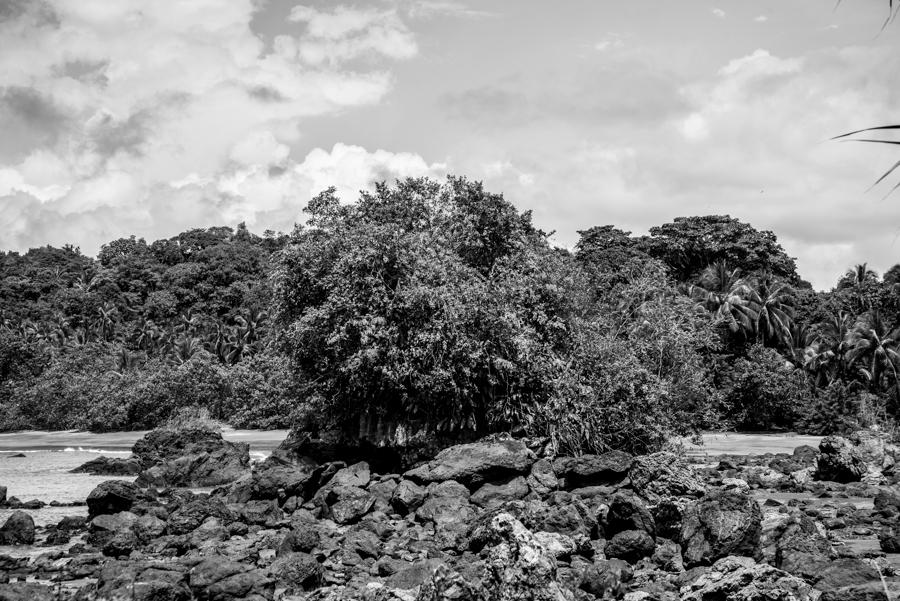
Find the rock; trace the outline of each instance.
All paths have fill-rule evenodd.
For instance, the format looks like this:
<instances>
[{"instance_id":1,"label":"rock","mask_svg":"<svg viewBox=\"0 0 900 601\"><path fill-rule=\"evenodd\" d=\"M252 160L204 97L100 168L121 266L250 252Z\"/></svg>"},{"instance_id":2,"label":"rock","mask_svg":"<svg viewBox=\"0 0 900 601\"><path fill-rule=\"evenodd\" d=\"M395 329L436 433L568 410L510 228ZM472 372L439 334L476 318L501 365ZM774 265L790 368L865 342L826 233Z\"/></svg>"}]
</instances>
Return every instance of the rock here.
<instances>
[{"instance_id":1,"label":"rock","mask_svg":"<svg viewBox=\"0 0 900 601\"><path fill-rule=\"evenodd\" d=\"M423 582L414 601L489 601L480 587L469 579L442 563L437 566L429 578Z\"/></svg>"},{"instance_id":2,"label":"rock","mask_svg":"<svg viewBox=\"0 0 900 601\"><path fill-rule=\"evenodd\" d=\"M657 545L652 555L652 562L662 570L674 573L679 573L684 571L684 566L680 546L674 542L666 539L657 539Z\"/></svg>"},{"instance_id":3,"label":"rock","mask_svg":"<svg viewBox=\"0 0 900 601\"><path fill-rule=\"evenodd\" d=\"M753 556L760 538L762 514L758 504L753 498L746 494L734 491L713 491L697 502L689 504L685 507L680 538L682 546L685 566L690 568L698 565L709 564L729 555Z\"/></svg>"},{"instance_id":4,"label":"rock","mask_svg":"<svg viewBox=\"0 0 900 601\"><path fill-rule=\"evenodd\" d=\"M426 489L409 480L402 479L394 491L390 503L393 509L402 516L415 512L421 506L425 499Z\"/></svg>"},{"instance_id":5,"label":"rock","mask_svg":"<svg viewBox=\"0 0 900 601\"><path fill-rule=\"evenodd\" d=\"M850 587L865 585L876 582L881 585L879 572L866 561L856 558L839 558L832 561L811 579L815 588L824 591L838 591Z\"/></svg>"},{"instance_id":6,"label":"rock","mask_svg":"<svg viewBox=\"0 0 900 601\"><path fill-rule=\"evenodd\" d=\"M0 544L5 545L29 545L34 543L35 539L35 527L34 522L30 514L20 510L16 510L9 516L4 524L0 529Z\"/></svg>"},{"instance_id":7,"label":"rock","mask_svg":"<svg viewBox=\"0 0 900 601\"><path fill-rule=\"evenodd\" d=\"M137 478L137 485L145 487L207 487L231 483L249 472L249 446L245 443L234 443L224 440L219 432L203 429L168 430L159 428L148 433L133 446L132 453L144 468Z\"/></svg>"},{"instance_id":8,"label":"rock","mask_svg":"<svg viewBox=\"0 0 900 601\"><path fill-rule=\"evenodd\" d=\"M532 465L530 474L527 479L527 483L530 489L538 494L546 494L559 488L560 484L559 480L553 470L553 465L551 461L547 459L540 459Z\"/></svg>"},{"instance_id":9,"label":"rock","mask_svg":"<svg viewBox=\"0 0 900 601\"><path fill-rule=\"evenodd\" d=\"M492 440L454 446L443 450L431 461L426 464L408 471L404 476L409 479L422 483L441 482L452 480L474 488L486 482L500 480L528 472L536 459L534 454L522 441L512 440Z\"/></svg>"},{"instance_id":10,"label":"rock","mask_svg":"<svg viewBox=\"0 0 900 601\"><path fill-rule=\"evenodd\" d=\"M244 522L250 525L261 525L269 527L273 527L279 523L284 517L283 513L274 500L250 500L241 507L241 515Z\"/></svg>"},{"instance_id":11,"label":"rock","mask_svg":"<svg viewBox=\"0 0 900 601\"><path fill-rule=\"evenodd\" d=\"M89 520L101 514L111 514L130 510L134 504L141 496L140 489L133 483L122 480L108 480L101 483L91 491L86 501L88 508Z\"/></svg>"},{"instance_id":12,"label":"rock","mask_svg":"<svg viewBox=\"0 0 900 601\"><path fill-rule=\"evenodd\" d=\"M340 469L335 473L329 482L329 485L338 486L344 486L364 488L369 484L371 477L369 464L363 461Z\"/></svg>"},{"instance_id":13,"label":"rock","mask_svg":"<svg viewBox=\"0 0 900 601\"><path fill-rule=\"evenodd\" d=\"M823 592L818 601L892 601L882 582L871 582L866 584L844 587L837 589Z\"/></svg>"},{"instance_id":14,"label":"rock","mask_svg":"<svg viewBox=\"0 0 900 601\"><path fill-rule=\"evenodd\" d=\"M757 564L753 559L745 557L726 557L715 562L710 570L702 574L692 582L682 587L680 593L680 601L770 601L774 600L791 601L815 601L817 594L806 582L774 567L764 564Z\"/></svg>"},{"instance_id":15,"label":"rock","mask_svg":"<svg viewBox=\"0 0 900 601\"><path fill-rule=\"evenodd\" d=\"M251 499L265 500L270 499L277 499L282 495L286 497L296 496L302 498L306 497L307 490L318 477L321 471L314 463L291 463L283 461L273 454L256 467L247 481L248 489L246 498L234 498L238 502L244 502ZM238 482L244 482L242 478L233 485L233 489L238 486Z\"/></svg>"},{"instance_id":16,"label":"rock","mask_svg":"<svg viewBox=\"0 0 900 601\"><path fill-rule=\"evenodd\" d=\"M579 457L569 457L557 458L553 463L553 470L558 478L564 478L566 488L570 489L598 485L616 484L624 479L632 465L633 458L630 454L620 451L611 451L598 455L583 455Z\"/></svg>"},{"instance_id":17,"label":"rock","mask_svg":"<svg viewBox=\"0 0 900 601\"><path fill-rule=\"evenodd\" d=\"M811 582L820 575L822 570L826 569L835 555L832 546L828 540L814 529L801 523L794 527L788 527L775 544L776 550L773 564L777 567L794 575L805 579Z\"/></svg>"},{"instance_id":18,"label":"rock","mask_svg":"<svg viewBox=\"0 0 900 601\"><path fill-rule=\"evenodd\" d=\"M629 492L620 492L615 495L610 503L606 523L606 533L608 537L627 530L641 530L647 532L651 537L655 537L655 522L653 517L643 500Z\"/></svg>"},{"instance_id":19,"label":"rock","mask_svg":"<svg viewBox=\"0 0 900 601\"><path fill-rule=\"evenodd\" d=\"M863 457L850 441L842 437L833 435L823 438L819 446L820 452L817 465L816 479L844 483L861 481L868 471L868 467Z\"/></svg>"},{"instance_id":20,"label":"rock","mask_svg":"<svg viewBox=\"0 0 900 601\"><path fill-rule=\"evenodd\" d=\"M329 512L333 520L339 524L350 524L359 521L372 507L375 501L374 497L366 491L360 488L352 486L334 486L328 493L326 500L329 506Z\"/></svg>"},{"instance_id":21,"label":"rock","mask_svg":"<svg viewBox=\"0 0 900 601\"><path fill-rule=\"evenodd\" d=\"M11 582L13 583L0 584L0 601L58 601L59 597L56 587L34 582Z\"/></svg>"},{"instance_id":22,"label":"rock","mask_svg":"<svg viewBox=\"0 0 900 601\"><path fill-rule=\"evenodd\" d=\"M673 497L687 497L694 498L702 496L705 491L705 487L682 457L670 452L663 451L636 458L630 470L629 475L634 491L653 505L665 499Z\"/></svg>"},{"instance_id":23,"label":"rock","mask_svg":"<svg viewBox=\"0 0 900 601\"><path fill-rule=\"evenodd\" d=\"M598 598L621 598L624 589L624 585L632 579L633 571L629 564L619 559L605 560L597 560L585 570L580 579L578 588L591 594Z\"/></svg>"},{"instance_id":24,"label":"rock","mask_svg":"<svg viewBox=\"0 0 900 601\"><path fill-rule=\"evenodd\" d=\"M279 547L278 555L295 552L304 552L309 553L319 545L321 540L320 534L315 522L300 522L294 523L292 520L292 529L285 537Z\"/></svg>"},{"instance_id":25,"label":"rock","mask_svg":"<svg viewBox=\"0 0 900 601\"><path fill-rule=\"evenodd\" d=\"M900 553L900 535L892 528L888 528L879 533L879 542L881 550L887 553Z\"/></svg>"},{"instance_id":26,"label":"rock","mask_svg":"<svg viewBox=\"0 0 900 601\"><path fill-rule=\"evenodd\" d=\"M471 496L470 501L474 504L483 507L489 507L498 505L504 502L521 499L525 497L529 492L529 488L523 476L518 476L502 484L485 483Z\"/></svg>"},{"instance_id":27,"label":"rock","mask_svg":"<svg viewBox=\"0 0 900 601\"><path fill-rule=\"evenodd\" d=\"M125 529L113 533L111 537L102 546L102 554L109 557L128 557L135 549L139 547L140 543L134 531L130 529Z\"/></svg>"},{"instance_id":28,"label":"rock","mask_svg":"<svg viewBox=\"0 0 900 601\"><path fill-rule=\"evenodd\" d=\"M189 575L189 586L198 601L260 601L272 598L275 583L263 570L251 568L243 564L220 557L211 557L203 560L191 569Z\"/></svg>"},{"instance_id":29,"label":"rock","mask_svg":"<svg viewBox=\"0 0 900 601\"><path fill-rule=\"evenodd\" d=\"M86 473L94 475L109 476L128 476L137 475L141 470L141 463L135 458L113 458L101 456L71 470L71 473Z\"/></svg>"},{"instance_id":30,"label":"rock","mask_svg":"<svg viewBox=\"0 0 900 601\"><path fill-rule=\"evenodd\" d=\"M221 499L208 497L200 497L189 501L174 511L168 516L167 527L170 534L178 535L187 534L199 527L208 517L215 517L223 523L229 523L235 520L236 516L224 503Z\"/></svg>"},{"instance_id":31,"label":"rock","mask_svg":"<svg viewBox=\"0 0 900 601\"><path fill-rule=\"evenodd\" d=\"M102 566L97 575L96 597L88 598L109 599L125 599L139 601L189 601L193 598L187 584L187 569L176 563L150 561L140 562L108 561Z\"/></svg>"},{"instance_id":32,"label":"rock","mask_svg":"<svg viewBox=\"0 0 900 601\"><path fill-rule=\"evenodd\" d=\"M469 501L470 494L465 487L454 481L447 481L437 484L430 484L427 489L427 498L420 508L415 512L416 521L427 523L433 523L435 530L435 543L440 548L455 548L462 545L466 540L466 535L469 529L468 525L475 517L476 513Z\"/></svg>"},{"instance_id":33,"label":"rock","mask_svg":"<svg viewBox=\"0 0 900 601\"><path fill-rule=\"evenodd\" d=\"M440 565L445 568L440 560L434 559L427 559L411 563L402 562L399 567L395 567L387 577L385 581L386 586L393 589L411 590L420 586L427 581L432 580L433 575Z\"/></svg>"},{"instance_id":34,"label":"rock","mask_svg":"<svg viewBox=\"0 0 900 601\"><path fill-rule=\"evenodd\" d=\"M541 601L569 601L574 599L571 592L563 588L558 580L556 559L540 543L538 539L517 520L506 512L493 517L491 524L494 542L487 557L482 581L483 597L486 601L526 600Z\"/></svg>"},{"instance_id":35,"label":"rock","mask_svg":"<svg viewBox=\"0 0 900 601\"><path fill-rule=\"evenodd\" d=\"M627 530L615 534L607 544L605 551L607 557L621 559L630 563L634 563L641 559L652 555L655 548L655 541L645 530Z\"/></svg>"},{"instance_id":36,"label":"rock","mask_svg":"<svg viewBox=\"0 0 900 601\"><path fill-rule=\"evenodd\" d=\"M0 486L0 505L6 503L7 499L7 487L5 486Z\"/></svg>"},{"instance_id":37,"label":"rock","mask_svg":"<svg viewBox=\"0 0 900 601\"><path fill-rule=\"evenodd\" d=\"M279 557L269 568L270 574L282 585L294 590L310 591L322 585L324 574L324 567L311 555L300 552L295 552Z\"/></svg>"}]
</instances>

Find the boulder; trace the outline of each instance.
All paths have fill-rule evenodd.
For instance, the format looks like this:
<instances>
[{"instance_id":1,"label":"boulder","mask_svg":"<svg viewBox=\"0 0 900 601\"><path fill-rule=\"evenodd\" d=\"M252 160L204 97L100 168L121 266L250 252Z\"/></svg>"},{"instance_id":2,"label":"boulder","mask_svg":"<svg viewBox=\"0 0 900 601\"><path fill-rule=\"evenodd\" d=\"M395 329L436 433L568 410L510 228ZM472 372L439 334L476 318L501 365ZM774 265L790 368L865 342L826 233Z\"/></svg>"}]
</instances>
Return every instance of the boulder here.
<instances>
[{"instance_id":1,"label":"boulder","mask_svg":"<svg viewBox=\"0 0 900 601\"><path fill-rule=\"evenodd\" d=\"M653 554L655 547L655 541L645 530L625 530L614 535L609 541L605 549L605 554L610 558L616 558L621 559L630 563L634 563Z\"/></svg>"},{"instance_id":2,"label":"boulder","mask_svg":"<svg viewBox=\"0 0 900 601\"><path fill-rule=\"evenodd\" d=\"M275 582L262 569L254 569L246 565L221 557L209 557L191 568L189 575L189 587L198 601L260 601L272 599Z\"/></svg>"},{"instance_id":3,"label":"boulder","mask_svg":"<svg viewBox=\"0 0 900 601\"><path fill-rule=\"evenodd\" d=\"M471 496L470 501L474 504L483 507L492 507L508 501L516 500L524 498L529 492L529 488L523 476L517 476L501 484L485 483Z\"/></svg>"},{"instance_id":4,"label":"boulder","mask_svg":"<svg viewBox=\"0 0 900 601\"><path fill-rule=\"evenodd\" d=\"M0 529L0 544L5 545L29 545L34 543L35 539L35 527L34 522L30 514L20 510L15 510L7 519Z\"/></svg>"},{"instance_id":5,"label":"boulder","mask_svg":"<svg viewBox=\"0 0 900 601\"><path fill-rule=\"evenodd\" d=\"M858 558L839 558L827 564L811 581L815 588L822 591L838 591L845 590L849 587L865 586L871 583L881 585L881 575L870 563ZM875 587L876 592L880 587Z\"/></svg>"},{"instance_id":6,"label":"boulder","mask_svg":"<svg viewBox=\"0 0 900 601\"><path fill-rule=\"evenodd\" d=\"M470 522L474 520L476 513L469 501L470 494L465 487L454 481L447 481L437 484L428 485L426 499L415 513L416 521L433 524L435 531L435 544L440 548L454 548L464 545Z\"/></svg>"},{"instance_id":7,"label":"boulder","mask_svg":"<svg viewBox=\"0 0 900 601\"><path fill-rule=\"evenodd\" d=\"M583 573L578 584L578 588L591 594L600 599L619 599L624 595L625 584L631 580L633 575L632 567L627 562L617 559L606 560L601 559L590 565Z\"/></svg>"},{"instance_id":8,"label":"boulder","mask_svg":"<svg viewBox=\"0 0 900 601\"><path fill-rule=\"evenodd\" d=\"M488 440L454 446L443 450L431 461L405 473L405 477L420 483L442 482L452 480L473 488L477 487L485 482L501 480L528 473L536 458L534 454L523 442L515 440Z\"/></svg>"},{"instance_id":9,"label":"boulder","mask_svg":"<svg viewBox=\"0 0 900 601\"><path fill-rule=\"evenodd\" d=\"M615 495L610 503L606 521L606 533L608 537L627 530L641 530L647 532L651 537L655 537L655 522L651 513L641 498L629 492L620 492Z\"/></svg>"},{"instance_id":10,"label":"boulder","mask_svg":"<svg viewBox=\"0 0 900 601\"><path fill-rule=\"evenodd\" d=\"M754 556L760 539L762 514L758 504L752 497L743 492L718 490L710 493L697 502L689 504L684 509L680 538L685 566L689 568L700 565L709 564L729 555L739 555Z\"/></svg>"},{"instance_id":11,"label":"boulder","mask_svg":"<svg viewBox=\"0 0 900 601\"><path fill-rule=\"evenodd\" d=\"M840 436L826 436L819 444L820 453L817 464L816 479L845 483L861 481L868 471L868 467L862 455L849 440Z\"/></svg>"},{"instance_id":12,"label":"boulder","mask_svg":"<svg viewBox=\"0 0 900 601\"><path fill-rule=\"evenodd\" d=\"M240 513L242 520L249 525L260 525L270 527L276 526L284 517L283 513L274 500L251 500L241 506Z\"/></svg>"},{"instance_id":13,"label":"boulder","mask_svg":"<svg viewBox=\"0 0 900 601\"><path fill-rule=\"evenodd\" d=\"M560 483L553 469L553 465L551 461L547 459L540 459L532 465L530 474L527 479L527 483L530 489L538 494L547 494L559 488Z\"/></svg>"},{"instance_id":14,"label":"boulder","mask_svg":"<svg viewBox=\"0 0 900 601\"><path fill-rule=\"evenodd\" d=\"M360 520L374 506L375 498L370 493L358 487L352 486L336 486L331 488L327 494L326 499L330 516L337 524L351 524Z\"/></svg>"},{"instance_id":15,"label":"boulder","mask_svg":"<svg viewBox=\"0 0 900 601\"><path fill-rule=\"evenodd\" d=\"M269 572L281 585L297 591L305 591L312 590L321 586L324 575L324 568L315 557L306 553L294 552L282 556L275 560L269 567Z\"/></svg>"},{"instance_id":16,"label":"boulder","mask_svg":"<svg viewBox=\"0 0 900 601\"><path fill-rule=\"evenodd\" d=\"M421 506L425 499L426 495L426 489L407 479L403 479L399 483L392 495L390 502L393 509L402 516L415 512Z\"/></svg>"},{"instance_id":17,"label":"boulder","mask_svg":"<svg viewBox=\"0 0 900 601\"><path fill-rule=\"evenodd\" d=\"M663 451L638 457L634 461L629 472L633 490L653 505L665 499L676 497L684 497L695 498L702 496L706 490L703 483L694 473L681 456L670 452Z\"/></svg>"},{"instance_id":18,"label":"boulder","mask_svg":"<svg viewBox=\"0 0 900 601\"><path fill-rule=\"evenodd\" d=\"M35 582L12 582L8 583L0 584L0 601L58 601L59 597L57 587Z\"/></svg>"},{"instance_id":19,"label":"boulder","mask_svg":"<svg viewBox=\"0 0 900 601\"><path fill-rule=\"evenodd\" d=\"M102 565L97 574L96 597L89 598L108 599L125 599L139 601L189 601L193 598L187 584L187 568L176 563L151 561L131 562L109 560Z\"/></svg>"},{"instance_id":20,"label":"boulder","mask_svg":"<svg viewBox=\"0 0 900 601\"><path fill-rule=\"evenodd\" d=\"M726 557L715 562L710 569L691 582L682 587L680 593L681 601L765 601L779 600L788 601L815 601L819 594L806 582L785 572L766 564L757 564L753 559L746 557Z\"/></svg>"},{"instance_id":21,"label":"boulder","mask_svg":"<svg viewBox=\"0 0 900 601\"><path fill-rule=\"evenodd\" d=\"M135 458L113 458L101 456L71 470L71 473L84 473L103 476L136 476L141 470L141 463Z\"/></svg>"},{"instance_id":22,"label":"boulder","mask_svg":"<svg viewBox=\"0 0 900 601\"><path fill-rule=\"evenodd\" d=\"M293 463L281 461L274 455L269 457L255 468L247 481L248 489L246 498L233 500L241 502L252 499L259 500L285 498L293 496L305 499L308 490L318 478L321 471L314 463ZM241 479L233 485L233 489L245 480Z\"/></svg>"},{"instance_id":23,"label":"boulder","mask_svg":"<svg viewBox=\"0 0 900 601\"><path fill-rule=\"evenodd\" d=\"M133 483L122 480L108 480L101 483L91 491L86 500L89 519L104 514L111 514L130 510L135 503L141 498L141 490Z\"/></svg>"},{"instance_id":24,"label":"boulder","mask_svg":"<svg viewBox=\"0 0 900 601\"><path fill-rule=\"evenodd\" d=\"M508 513L501 513L491 520L492 544L486 560L481 584L485 601L525 600L538 601L567 601L575 599L572 593L560 584L557 573L558 567L555 557L542 545L537 537Z\"/></svg>"},{"instance_id":25,"label":"boulder","mask_svg":"<svg viewBox=\"0 0 900 601\"><path fill-rule=\"evenodd\" d=\"M219 432L198 428L179 430L160 429L149 432L133 446L132 452L143 468L137 479L137 485L145 487L207 487L231 483L249 472L249 445L245 443L234 443L224 440Z\"/></svg>"},{"instance_id":26,"label":"boulder","mask_svg":"<svg viewBox=\"0 0 900 601\"><path fill-rule=\"evenodd\" d=\"M187 534L199 527L208 517L215 517L223 523L229 523L235 520L237 516L229 509L221 499L202 496L184 503L168 516L167 527L170 534L178 535Z\"/></svg>"},{"instance_id":27,"label":"boulder","mask_svg":"<svg viewBox=\"0 0 900 601\"><path fill-rule=\"evenodd\" d=\"M571 489L599 485L615 484L622 481L626 477L634 459L630 454L620 451L610 451L599 455L584 455L577 457L563 457L553 460L553 470L557 477L564 479L565 488Z\"/></svg>"}]
</instances>

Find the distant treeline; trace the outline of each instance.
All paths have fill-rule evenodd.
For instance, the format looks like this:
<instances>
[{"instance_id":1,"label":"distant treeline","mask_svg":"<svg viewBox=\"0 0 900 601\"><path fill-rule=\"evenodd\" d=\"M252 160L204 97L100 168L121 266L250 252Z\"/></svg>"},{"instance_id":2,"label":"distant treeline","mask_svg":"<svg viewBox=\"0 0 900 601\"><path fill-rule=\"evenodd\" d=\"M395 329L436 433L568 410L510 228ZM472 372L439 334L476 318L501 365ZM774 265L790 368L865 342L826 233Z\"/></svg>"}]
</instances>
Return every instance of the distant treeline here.
<instances>
[{"instance_id":1,"label":"distant treeline","mask_svg":"<svg viewBox=\"0 0 900 601\"><path fill-rule=\"evenodd\" d=\"M672 435L705 428L792 429L813 433L837 432L877 423L890 426L899 412L900 264L880 277L864 265L851 267L829 292L814 292L772 234L726 216L681 217L637 237L607 224L582 231L574 252L552 247L530 217L478 183L452 177L443 182L414 178L364 194L354 204L341 204L330 189L309 202L307 223L288 234L253 235L244 226L197 229L151 243L132 237L108 242L94 260L70 246L0 254L0 429L134 429L154 427L184 407L203 407L215 418L240 427L298 427L359 433L360 423L385 423L452 434L515 430L551 437L562 450L653 449Z\"/></svg>"}]
</instances>

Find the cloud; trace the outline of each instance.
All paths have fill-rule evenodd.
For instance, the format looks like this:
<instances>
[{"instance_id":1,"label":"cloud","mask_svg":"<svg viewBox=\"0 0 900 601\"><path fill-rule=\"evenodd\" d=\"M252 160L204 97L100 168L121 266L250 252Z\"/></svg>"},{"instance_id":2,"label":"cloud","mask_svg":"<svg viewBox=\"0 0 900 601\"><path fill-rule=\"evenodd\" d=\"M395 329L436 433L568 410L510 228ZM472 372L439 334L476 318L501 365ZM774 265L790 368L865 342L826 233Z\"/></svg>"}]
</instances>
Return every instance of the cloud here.
<instances>
[{"instance_id":1,"label":"cloud","mask_svg":"<svg viewBox=\"0 0 900 601\"><path fill-rule=\"evenodd\" d=\"M714 8L710 10L714 16L718 18L725 18L727 13L723 10L719 8Z\"/></svg>"},{"instance_id":2,"label":"cloud","mask_svg":"<svg viewBox=\"0 0 900 601\"><path fill-rule=\"evenodd\" d=\"M769 18L765 15L760 15L754 18L754 22L761 23L767 22Z\"/></svg>"},{"instance_id":3,"label":"cloud","mask_svg":"<svg viewBox=\"0 0 900 601\"><path fill-rule=\"evenodd\" d=\"M336 65L362 57L380 56L395 59L407 59L415 56L418 50L414 37L394 10L365 9L337 6L329 13L307 6L300 5L293 8L289 17L292 21L305 23L307 33L296 46L297 56L307 64L318 65L325 63Z\"/></svg>"},{"instance_id":4,"label":"cloud","mask_svg":"<svg viewBox=\"0 0 900 601\"><path fill-rule=\"evenodd\" d=\"M304 26L291 35L277 35L268 47L249 26L261 3L251 0L198 0L188 3L147 3L140 0L19 1L0 0L0 70L4 75L0 96L0 199L0 248L20 250L36 244L78 242L90 253L108 239L131 233L154 237L173 235L180 229L243 219L263 227L290 228L307 198L333 183L354 193L375 179L442 171L418 156L337 144L329 151L317 149L302 157L291 156L308 119L379 102L392 88L391 62L416 55L416 40L395 9L356 9L338 6L325 12L298 6L291 15Z\"/></svg>"}]
</instances>

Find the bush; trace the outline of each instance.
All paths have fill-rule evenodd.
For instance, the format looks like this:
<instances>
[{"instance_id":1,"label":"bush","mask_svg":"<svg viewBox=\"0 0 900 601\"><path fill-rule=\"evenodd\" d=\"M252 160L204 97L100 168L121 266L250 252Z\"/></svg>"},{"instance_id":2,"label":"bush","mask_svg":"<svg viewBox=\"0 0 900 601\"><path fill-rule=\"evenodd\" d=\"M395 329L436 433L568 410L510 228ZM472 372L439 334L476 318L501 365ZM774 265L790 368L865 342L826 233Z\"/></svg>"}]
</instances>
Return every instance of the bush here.
<instances>
[{"instance_id":1,"label":"bush","mask_svg":"<svg viewBox=\"0 0 900 601\"><path fill-rule=\"evenodd\" d=\"M774 349L755 344L750 348L746 357L737 358L725 371L723 380L725 415L730 416L734 427L745 430L795 429L801 413L801 408L808 404L812 394L803 371L797 369Z\"/></svg>"},{"instance_id":2,"label":"bush","mask_svg":"<svg viewBox=\"0 0 900 601\"><path fill-rule=\"evenodd\" d=\"M238 428L271 429L291 427L302 416L310 411L309 405L300 401L300 393L294 384L292 374L286 357L269 352L262 352L231 367L226 371L227 394L216 417Z\"/></svg>"},{"instance_id":3,"label":"bush","mask_svg":"<svg viewBox=\"0 0 900 601\"><path fill-rule=\"evenodd\" d=\"M797 430L802 433L815 435L848 434L861 429L875 428L892 431L896 429L896 422L888 413L886 400L865 390L856 382L848 384L835 380L825 388L817 390L807 403L800 408L797 423Z\"/></svg>"}]
</instances>

